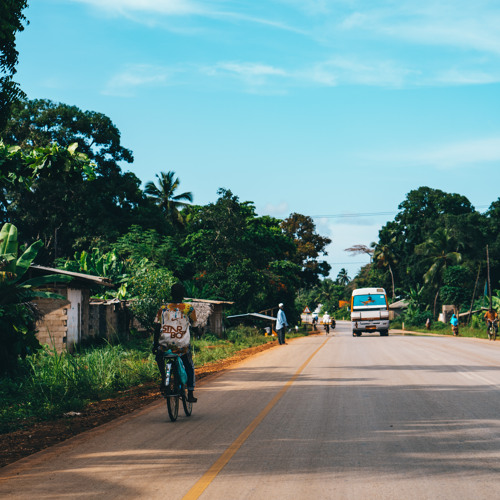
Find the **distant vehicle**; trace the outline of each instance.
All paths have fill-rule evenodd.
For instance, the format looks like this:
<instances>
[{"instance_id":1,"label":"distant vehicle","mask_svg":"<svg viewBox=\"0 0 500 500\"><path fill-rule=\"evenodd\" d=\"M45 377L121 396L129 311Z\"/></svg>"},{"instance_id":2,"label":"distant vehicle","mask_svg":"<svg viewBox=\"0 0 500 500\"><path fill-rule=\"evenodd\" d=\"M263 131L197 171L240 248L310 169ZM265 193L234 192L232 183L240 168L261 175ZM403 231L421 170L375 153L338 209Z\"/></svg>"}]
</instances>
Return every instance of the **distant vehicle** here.
<instances>
[{"instance_id":1,"label":"distant vehicle","mask_svg":"<svg viewBox=\"0 0 500 500\"><path fill-rule=\"evenodd\" d=\"M384 288L361 288L353 290L351 300L351 319L353 336L361 336L363 331L368 332L378 331L381 336L388 336L389 332L389 310L387 296Z\"/></svg>"}]
</instances>

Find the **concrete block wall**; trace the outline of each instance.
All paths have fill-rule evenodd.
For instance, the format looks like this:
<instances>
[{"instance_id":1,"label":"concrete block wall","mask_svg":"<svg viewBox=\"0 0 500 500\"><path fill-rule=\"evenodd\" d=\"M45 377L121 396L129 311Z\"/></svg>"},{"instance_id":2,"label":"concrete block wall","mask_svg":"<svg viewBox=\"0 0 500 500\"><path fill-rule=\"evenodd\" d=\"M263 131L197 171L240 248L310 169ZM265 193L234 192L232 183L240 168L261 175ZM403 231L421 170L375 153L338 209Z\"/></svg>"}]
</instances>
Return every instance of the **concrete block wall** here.
<instances>
[{"instance_id":1,"label":"concrete block wall","mask_svg":"<svg viewBox=\"0 0 500 500\"><path fill-rule=\"evenodd\" d=\"M67 312L69 305L69 301L60 299L47 299L39 298L34 301L39 309L44 315L43 319L37 323L36 327L38 331L37 337L41 345L46 344L60 352L66 348L67 324Z\"/></svg>"}]
</instances>

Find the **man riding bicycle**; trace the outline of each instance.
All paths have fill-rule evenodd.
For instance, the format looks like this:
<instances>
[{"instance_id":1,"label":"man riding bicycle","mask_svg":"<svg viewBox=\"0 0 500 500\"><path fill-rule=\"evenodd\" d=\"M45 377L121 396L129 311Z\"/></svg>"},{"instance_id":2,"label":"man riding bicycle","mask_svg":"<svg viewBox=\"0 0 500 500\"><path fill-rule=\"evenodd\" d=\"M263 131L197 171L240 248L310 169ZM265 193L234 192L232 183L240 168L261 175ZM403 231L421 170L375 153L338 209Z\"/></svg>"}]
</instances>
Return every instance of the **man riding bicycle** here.
<instances>
[{"instance_id":1,"label":"man riding bicycle","mask_svg":"<svg viewBox=\"0 0 500 500\"><path fill-rule=\"evenodd\" d=\"M490 306L489 310L485 313L484 317L487 324L487 331L493 325L495 329L496 332L498 332L498 315L496 311Z\"/></svg>"},{"instance_id":2,"label":"man riding bicycle","mask_svg":"<svg viewBox=\"0 0 500 500\"><path fill-rule=\"evenodd\" d=\"M163 353L169 349L180 356L185 368L187 376L188 402L195 403L198 399L194 397L195 379L195 373L190 342L190 324L196 321L196 313L192 304L183 302L185 291L184 285L177 283L171 287L172 302L161 306L155 318L154 341L152 352L156 355L156 360L162 379L161 391L164 391L166 375L165 362Z\"/></svg>"}]
</instances>

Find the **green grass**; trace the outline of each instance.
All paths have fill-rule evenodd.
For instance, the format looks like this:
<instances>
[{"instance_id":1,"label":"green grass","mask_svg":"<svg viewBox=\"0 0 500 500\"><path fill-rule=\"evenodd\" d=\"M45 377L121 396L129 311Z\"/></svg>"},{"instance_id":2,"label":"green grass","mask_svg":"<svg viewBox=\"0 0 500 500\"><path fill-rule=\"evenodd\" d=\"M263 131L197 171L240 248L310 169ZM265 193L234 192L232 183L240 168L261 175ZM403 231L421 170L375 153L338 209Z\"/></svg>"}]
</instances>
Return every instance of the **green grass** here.
<instances>
[{"instance_id":1,"label":"green grass","mask_svg":"<svg viewBox=\"0 0 500 500\"><path fill-rule=\"evenodd\" d=\"M152 342L149 338L119 345L107 345L82 349L74 354L64 352L59 354L47 347L19 362L19 371L17 377L7 378L0 378L0 433L5 433L27 425L32 421L49 419L70 411L79 411L90 402L116 395L120 391L158 379L158 370L151 350ZM195 367L230 357L240 350L269 342L277 338L263 336L258 329L247 327L238 327L228 331L225 340L208 334L199 340L193 339L192 343ZM300 331L286 337L302 336L306 333Z\"/></svg>"},{"instance_id":2,"label":"green grass","mask_svg":"<svg viewBox=\"0 0 500 500\"><path fill-rule=\"evenodd\" d=\"M435 322L428 331L425 327L417 326L405 323L404 328L405 331L412 331L427 334L453 335L450 325L439 322ZM467 326L459 325L459 336L463 337L487 339L488 338L486 330L486 326L481 327L473 326ZM398 329L402 329L400 325L395 325L391 323L391 328Z\"/></svg>"}]
</instances>

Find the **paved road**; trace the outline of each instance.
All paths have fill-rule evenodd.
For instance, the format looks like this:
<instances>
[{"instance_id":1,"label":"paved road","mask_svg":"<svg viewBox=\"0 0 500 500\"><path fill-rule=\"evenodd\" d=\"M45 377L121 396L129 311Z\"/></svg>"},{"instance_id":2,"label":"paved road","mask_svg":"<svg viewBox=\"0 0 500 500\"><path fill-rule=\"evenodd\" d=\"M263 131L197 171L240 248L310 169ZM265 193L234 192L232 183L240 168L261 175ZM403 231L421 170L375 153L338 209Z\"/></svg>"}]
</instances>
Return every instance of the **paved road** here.
<instances>
[{"instance_id":1,"label":"paved road","mask_svg":"<svg viewBox=\"0 0 500 500\"><path fill-rule=\"evenodd\" d=\"M334 335L305 337L265 352L206 382L198 391L199 401L191 418L182 417L170 424L163 402L129 416L0 470L0 498L64 499L68 498L227 499L489 499L500 498L500 342L447 337L375 336L352 337L347 323L339 323Z\"/></svg>"}]
</instances>

